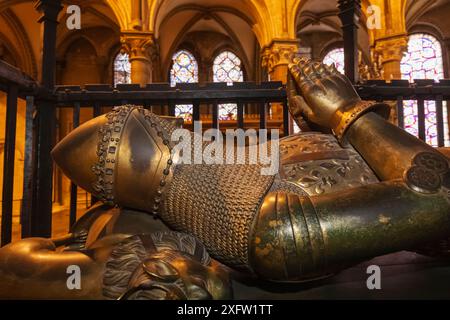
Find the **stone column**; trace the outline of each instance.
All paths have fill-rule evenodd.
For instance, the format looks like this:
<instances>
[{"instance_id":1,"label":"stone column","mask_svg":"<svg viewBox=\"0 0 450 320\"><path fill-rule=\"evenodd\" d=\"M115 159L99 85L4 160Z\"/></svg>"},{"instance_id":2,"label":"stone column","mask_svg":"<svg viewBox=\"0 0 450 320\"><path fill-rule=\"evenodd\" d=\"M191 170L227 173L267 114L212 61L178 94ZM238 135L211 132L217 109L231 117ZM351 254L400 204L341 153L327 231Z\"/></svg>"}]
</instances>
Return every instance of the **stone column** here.
<instances>
[{"instance_id":1,"label":"stone column","mask_svg":"<svg viewBox=\"0 0 450 320\"><path fill-rule=\"evenodd\" d=\"M444 64L444 77L446 78L450 78L450 38L448 38L444 40L443 52Z\"/></svg>"},{"instance_id":2,"label":"stone column","mask_svg":"<svg viewBox=\"0 0 450 320\"><path fill-rule=\"evenodd\" d=\"M270 81L280 81L285 85L287 81L288 69L288 65L290 62L289 58L291 54L298 51L299 47L299 40L277 40L262 49L262 58L261 56L262 66L266 70L269 75ZM283 115L282 106L279 104L272 104L272 119L282 119Z\"/></svg>"},{"instance_id":3,"label":"stone column","mask_svg":"<svg viewBox=\"0 0 450 320\"><path fill-rule=\"evenodd\" d=\"M375 40L375 55L380 59L380 63L383 71L383 76L385 80L401 79L401 70L400 65L404 54L407 50L408 43L408 39L406 35L402 33L402 35L393 36L379 39Z\"/></svg>"},{"instance_id":4,"label":"stone column","mask_svg":"<svg viewBox=\"0 0 450 320\"><path fill-rule=\"evenodd\" d=\"M133 30L141 30L142 28L142 5L141 0L131 0L131 26Z\"/></svg>"},{"instance_id":5,"label":"stone column","mask_svg":"<svg viewBox=\"0 0 450 320\"><path fill-rule=\"evenodd\" d=\"M153 34L148 32L126 32L121 35L121 41L123 49L128 53L131 66L131 79L132 83L140 84L142 86L152 82L152 57L155 53L155 44L153 38Z\"/></svg>"}]
</instances>

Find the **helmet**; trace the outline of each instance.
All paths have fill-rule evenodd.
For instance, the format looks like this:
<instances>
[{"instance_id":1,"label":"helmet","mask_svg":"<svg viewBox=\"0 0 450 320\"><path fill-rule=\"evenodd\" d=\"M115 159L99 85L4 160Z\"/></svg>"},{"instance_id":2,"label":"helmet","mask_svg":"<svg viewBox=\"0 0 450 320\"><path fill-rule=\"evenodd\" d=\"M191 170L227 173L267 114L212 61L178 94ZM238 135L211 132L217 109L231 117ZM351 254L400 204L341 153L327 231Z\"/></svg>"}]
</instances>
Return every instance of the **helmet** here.
<instances>
[{"instance_id":1,"label":"helmet","mask_svg":"<svg viewBox=\"0 0 450 320\"><path fill-rule=\"evenodd\" d=\"M104 202L151 212L157 214L163 199L164 191L172 176L172 152L173 145L170 138L173 131L182 125L182 119L165 117L160 117L141 107L128 105L114 108L111 112L88 121L71 132L55 146L52 152L53 159L65 174L76 184Z\"/></svg>"}]
</instances>

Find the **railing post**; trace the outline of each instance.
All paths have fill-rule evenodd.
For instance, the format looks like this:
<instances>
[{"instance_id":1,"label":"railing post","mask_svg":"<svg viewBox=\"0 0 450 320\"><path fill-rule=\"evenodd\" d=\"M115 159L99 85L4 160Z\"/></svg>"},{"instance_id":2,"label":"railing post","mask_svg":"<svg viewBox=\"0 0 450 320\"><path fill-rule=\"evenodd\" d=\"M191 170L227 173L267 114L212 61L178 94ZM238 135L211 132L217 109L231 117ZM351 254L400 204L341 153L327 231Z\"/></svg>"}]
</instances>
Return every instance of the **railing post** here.
<instances>
[{"instance_id":1,"label":"railing post","mask_svg":"<svg viewBox=\"0 0 450 320\"><path fill-rule=\"evenodd\" d=\"M263 102L265 103L259 105L260 107L259 113L260 119L260 124L259 129L267 129L267 112L269 104L265 101Z\"/></svg>"},{"instance_id":2,"label":"railing post","mask_svg":"<svg viewBox=\"0 0 450 320\"><path fill-rule=\"evenodd\" d=\"M359 79L358 68L359 63L358 58L358 24L361 14L361 0L338 0L339 15L342 25L344 45L345 65L345 73L352 83L357 83Z\"/></svg>"},{"instance_id":3,"label":"railing post","mask_svg":"<svg viewBox=\"0 0 450 320\"><path fill-rule=\"evenodd\" d=\"M419 139L420 139L425 142L426 142L426 134L425 115L425 102L422 98L417 100L418 114L418 129Z\"/></svg>"},{"instance_id":4,"label":"railing post","mask_svg":"<svg viewBox=\"0 0 450 320\"><path fill-rule=\"evenodd\" d=\"M17 115L17 109L18 89L17 85L12 85L8 86L7 99L6 121L4 153L3 182L2 198L1 241L1 247L11 242L12 234L13 199L14 170L15 158L16 121Z\"/></svg>"},{"instance_id":5,"label":"railing post","mask_svg":"<svg viewBox=\"0 0 450 320\"><path fill-rule=\"evenodd\" d=\"M31 236L32 197L33 187L33 124L34 102L34 96L26 96L25 133L24 165L23 188L23 196L21 210L21 237L26 238Z\"/></svg>"},{"instance_id":6,"label":"railing post","mask_svg":"<svg viewBox=\"0 0 450 320\"><path fill-rule=\"evenodd\" d=\"M241 102L243 101L238 101L237 106L237 120L238 128L240 129L244 129L244 104Z\"/></svg>"},{"instance_id":7,"label":"railing post","mask_svg":"<svg viewBox=\"0 0 450 320\"><path fill-rule=\"evenodd\" d=\"M37 107L37 113L36 118L37 124L34 161L34 178L31 225L31 234L34 236L51 237L52 211L53 164L50 153L53 146L56 122L55 107L51 101L41 101ZM53 90L55 82L56 58L56 40L57 20L58 14L62 8L61 0L40 0L35 7L42 15L38 22L42 23L43 33L42 60L41 58L42 67L41 82L44 88L50 92Z\"/></svg>"},{"instance_id":8,"label":"railing post","mask_svg":"<svg viewBox=\"0 0 450 320\"><path fill-rule=\"evenodd\" d=\"M290 115L287 100L284 100L283 103L283 134L285 137L289 135L290 133L290 125L291 127Z\"/></svg>"},{"instance_id":9,"label":"railing post","mask_svg":"<svg viewBox=\"0 0 450 320\"><path fill-rule=\"evenodd\" d=\"M219 105L217 100L214 100L213 104L212 115L212 128L215 129L219 129L219 113L218 108L219 110Z\"/></svg>"},{"instance_id":10,"label":"railing post","mask_svg":"<svg viewBox=\"0 0 450 320\"><path fill-rule=\"evenodd\" d=\"M438 147L444 147L445 145L444 121L443 108L443 97L442 95L438 95L437 97L436 95L436 115L437 129Z\"/></svg>"},{"instance_id":11,"label":"railing post","mask_svg":"<svg viewBox=\"0 0 450 320\"><path fill-rule=\"evenodd\" d=\"M193 119L191 120L196 121L200 121L200 105L199 101L195 101L193 105Z\"/></svg>"},{"instance_id":12,"label":"railing post","mask_svg":"<svg viewBox=\"0 0 450 320\"><path fill-rule=\"evenodd\" d=\"M396 105L397 107L397 118L398 126L403 129L404 129L405 125L404 124L404 101L403 96L398 96Z\"/></svg>"}]
</instances>

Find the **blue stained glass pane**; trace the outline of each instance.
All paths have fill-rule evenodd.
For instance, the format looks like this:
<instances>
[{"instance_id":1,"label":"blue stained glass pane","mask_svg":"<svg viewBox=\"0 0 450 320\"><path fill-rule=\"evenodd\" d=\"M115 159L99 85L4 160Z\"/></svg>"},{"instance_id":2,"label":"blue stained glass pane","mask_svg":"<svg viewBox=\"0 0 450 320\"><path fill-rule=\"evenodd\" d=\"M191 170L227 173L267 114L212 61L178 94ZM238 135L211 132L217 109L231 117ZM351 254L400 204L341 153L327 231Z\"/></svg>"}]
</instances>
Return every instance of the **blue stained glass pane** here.
<instances>
[{"instance_id":1,"label":"blue stained glass pane","mask_svg":"<svg viewBox=\"0 0 450 320\"><path fill-rule=\"evenodd\" d=\"M126 53L118 53L115 58L114 60L114 64L113 68L114 72L114 85L121 84L127 84L131 83L131 65L129 61L129 55Z\"/></svg>"},{"instance_id":2,"label":"blue stained glass pane","mask_svg":"<svg viewBox=\"0 0 450 320\"><path fill-rule=\"evenodd\" d=\"M172 66L170 74L170 83L172 87L179 83L194 83L198 82L198 66L197 62L195 58L189 51L185 50L180 50L173 55L172 60ZM175 116L184 118L185 120L190 121L192 120L192 113L193 105L188 104L184 105L175 105Z\"/></svg>"},{"instance_id":3,"label":"blue stained glass pane","mask_svg":"<svg viewBox=\"0 0 450 320\"><path fill-rule=\"evenodd\" d=\"M241 60L233 53L228 51L224 51L217 56L214 61L213 68L213 82L226 82L230 84L234 82L243 82L243 73L241 65ZM219 120L236 120L237 116L237 104L219 104Z\"/></svg>"}]
</instances>

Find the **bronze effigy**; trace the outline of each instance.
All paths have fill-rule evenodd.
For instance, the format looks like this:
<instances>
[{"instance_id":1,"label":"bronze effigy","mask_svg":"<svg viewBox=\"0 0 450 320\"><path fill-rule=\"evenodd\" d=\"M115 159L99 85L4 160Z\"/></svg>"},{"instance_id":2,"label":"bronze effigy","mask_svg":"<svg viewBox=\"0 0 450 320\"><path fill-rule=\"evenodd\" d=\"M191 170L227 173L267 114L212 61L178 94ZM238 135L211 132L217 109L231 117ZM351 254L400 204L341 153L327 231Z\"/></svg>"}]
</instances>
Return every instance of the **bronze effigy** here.
<instances>
[{"instance_id":1,"label":"bronze effigy","mask_svg":"<svg viewBox=\"0 0 450 320\"><path fill-rule=\"evenodd\" d=\"M388 105L370 101L362 101L347 78L339 73L334 66L326 66L295 55L292 59L288 84L290 112L302 127L305 121L326 133L306 132L280 139L280 171L273 175L261 175L261 164L179 164L177 155L172 152L176 142L171 139L172 133L181 126L177 120L157 116L142 108L134 106L118 107L108 114L94 119L73 131L57 145L53 152L54 160L74 182L106 203L143 211L161 218L170 228L201 241L211 256L226 265L272 281L305 281L325 277L351 265L372 257L400 250L414 248L431 241L443 239L450 234L450 175L448 159L431 147L386 121L389 111ZM219 298L228 295L224 279L220 290L214 294L206 289L199 298ZM130 286L124 286L104 298L126 297ZM14 267L5 262L0 268L2 277ZM99 238L99 247L111 248L106 238ZM103 265L104 260L91 259L86 265ZM202 272L202 279L214 278L214 272ZM99 269L97 275L104 283L107 273ZM185 274L191 273L190 262L185 261ZM76 255L84 255L74 244L72 248ZM165 298L188 296L173 293ZM6 246L0 252L0 258L9 250ZM135 278L130 275L128 279L131 284ZM22 245L31 247L32 241ZM85 293L89 297L99 297Z\"/></svg>"}]
</instances>

